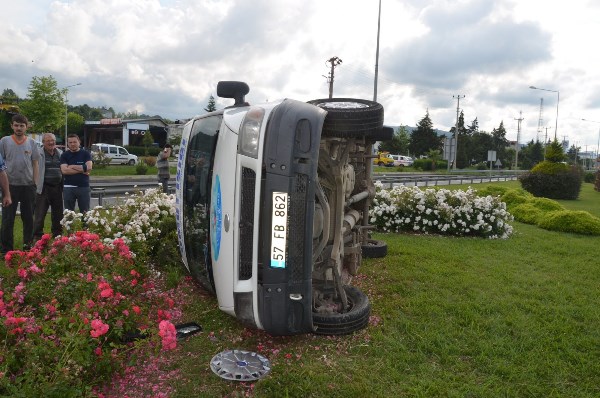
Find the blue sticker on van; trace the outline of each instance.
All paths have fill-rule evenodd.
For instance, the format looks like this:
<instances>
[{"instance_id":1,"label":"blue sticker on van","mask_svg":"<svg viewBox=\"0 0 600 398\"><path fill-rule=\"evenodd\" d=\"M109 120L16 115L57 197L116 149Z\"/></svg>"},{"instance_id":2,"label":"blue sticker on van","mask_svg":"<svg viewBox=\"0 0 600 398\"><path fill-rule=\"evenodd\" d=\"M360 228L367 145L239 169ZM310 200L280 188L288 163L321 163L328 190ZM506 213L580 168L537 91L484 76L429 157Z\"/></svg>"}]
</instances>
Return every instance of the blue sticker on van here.
<instances>
[{"instance_id":1,"label":"blue sticker on van","mask_svg":"<svg viewBox=\"0 0 600 398\"><path fill-rule=\"evenodd\" d=\"M215 181L211 195L211 213L210 218L211 228L210 232L211 238L211 245L214 261L218 260L220 249L222 222L222 203L220 183L220 179L218 175L215 177Z\"/></svg>"}]
</instances>

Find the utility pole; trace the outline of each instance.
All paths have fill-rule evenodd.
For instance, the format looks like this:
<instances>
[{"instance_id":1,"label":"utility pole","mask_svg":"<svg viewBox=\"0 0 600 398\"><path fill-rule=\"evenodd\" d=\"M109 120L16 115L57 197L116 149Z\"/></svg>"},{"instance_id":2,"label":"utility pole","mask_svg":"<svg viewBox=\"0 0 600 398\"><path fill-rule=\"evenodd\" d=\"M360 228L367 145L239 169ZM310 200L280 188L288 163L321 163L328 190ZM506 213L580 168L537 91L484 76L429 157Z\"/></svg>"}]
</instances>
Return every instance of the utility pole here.
<instances>
[{"instance_id":1,"label":"utility pole","mask_svg":"<svg viewBox=\"0 0 600 398\"><path fill-rule=\"evenodd\" d=\"M520 138L521 124L522 120L525 120L522 117L522 111L520 111L520 116L517 120L517 118L514 119L518 121L517 139L516 144L515 169L518 169L518 164L519 144Z\"/></svg>"},{"instance_id":2,"label":"utility pole","mask_svg":"<svg viewBox=\"0 0 600 398\"><path fill-rule=\"evenodd\" d=\"M539 141L539 135L542 131L543 125L543 98L540 98L540 108L539 113L538 128L537 133L538 133L536 141Z\"/></svg>"},{"instance_id":3,"label":"utility pole","mask_svg":"<svg viewBox=\"0 0 600 398\"><path fill-rule=\"evenodd\" d=\"M548 144L548 134L547 132L550 127L545 127L545 133L544 150L544 161L546 156Z\"/></svg>"},{"instance_id":4,"label":"utility pole","mask_svg":"<svg viewBox=\"0 0 600 398\"><path fill-rule=\"evenodd\" d=\"M454 96L452 97L457 99L456 121L455 128L455 149L453 159L453 170L456 170L457 165L456 164L457 155L458 147L458 131L459 113L459 109L460 99L465 97L465 95L458 95Z\"/></svg>"},{"instance_id":5,"label":"utility pole","mask_svg":"<svg viewBox=\"0 0 600 398\"><path fill-rule=\"evenodd\" d=\"M374 83L374 90L373 101L376 102L377 100L378 78L378 66L379 52L380 32L380 28L381 4L381 0L379 0L378 26L377 35L376 56L375 70Z\"/></svg>"},{"instance_id":6,"label":"utility pole","mask_svg":"<svg viewBox=\"0 0 600 398\"><path fill-rule=\"evenodd\" d=\"M335 67L342 63L342 60L336 56L334 56L325 62L327 62L331 63L329 64L331 64L329 76L327 77L329 84L329 98L331 99L333 96L333 89L334 75L334 71Z\"/></svg>"}]
</instances>

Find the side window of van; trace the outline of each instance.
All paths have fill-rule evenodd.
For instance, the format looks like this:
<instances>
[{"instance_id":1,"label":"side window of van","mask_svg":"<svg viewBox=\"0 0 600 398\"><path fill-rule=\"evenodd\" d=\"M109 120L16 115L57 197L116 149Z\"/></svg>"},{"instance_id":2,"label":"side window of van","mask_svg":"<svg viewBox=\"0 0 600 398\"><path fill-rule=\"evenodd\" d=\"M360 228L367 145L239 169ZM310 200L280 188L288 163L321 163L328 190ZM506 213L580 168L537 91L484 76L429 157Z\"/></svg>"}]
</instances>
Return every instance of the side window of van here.
<instances>
[{"instance_id":1,"label":"side window of van","mask_svg":"<svg viewBox=\"0 0 600 398\"><path fill-rule=\"evenodd\" d=\"M128 155L128 152L123 148L118 148L118 151L120 155Z\"/></svg>"},{"instance_id":2,"label":"side window of van","mask_svg":"<svg viewBox=\"0 0 600 398\"><path fill-rule=\"evenodd\" d=\"M115 147L109 147L109 152L112 154L117 154L117 148Z\"/></svg>"},{"instance_id":3,"label":"side window of van","mask_svg":"<svg viewBox=\"0 0 600 398\"><path fill-rule=\"evenodd\" d=\"M101 149L102 152L104 153L108 153L108 147L102 146Z\"/></svg>"}]
</instances>

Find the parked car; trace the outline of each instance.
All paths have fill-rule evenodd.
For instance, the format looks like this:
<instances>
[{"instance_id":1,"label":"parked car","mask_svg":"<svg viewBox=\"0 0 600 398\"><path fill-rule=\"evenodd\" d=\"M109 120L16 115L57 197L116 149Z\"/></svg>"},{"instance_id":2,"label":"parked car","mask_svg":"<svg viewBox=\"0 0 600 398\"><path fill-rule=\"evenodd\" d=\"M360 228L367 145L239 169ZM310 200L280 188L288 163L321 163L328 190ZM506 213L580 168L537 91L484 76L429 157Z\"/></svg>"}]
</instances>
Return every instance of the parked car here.
<instances>
[{"instance_id":1,"label":"parked car","mask_svg":"<svg viewBox=\"0 0 600 398\"><path fill-rule=\"evenodd\" d=\"M372 179L372 150L374 142L392 139L394 129L383 126L383 107L377 102L359 99L322 99L306 102L286 99L250 106L244 99L250 88L244 82L228 81L217 84L217 96L236 100L232 106L196 117L185 124L179 152L175 199L177 231L183 262L193 277L217 298L219 308L249 326L262 329L273 335L315 333L331 335L351 333L365 327L369 322L370 306L367 295L350 284L364 257L383 257L387 252L386 243L369 238L368 212L375 191Z\"/></svg>"},{"instance_id":2,"label":"parked car","mask_svg":"<svg viewBox=\"0 0 600 398\"><path fill-rule=\"evenodd\" d=\"M101 143L91 144L91 152L103 152L107 157L111 159L110 164L124 164L133 165L137 164L138 160L137 156L129 153L126 149L120 146L109 144Z\"/></svg>"},{"instance_id":3,"label":"parked car","mask_svg":"<svg viewBox=\"0 0 600 398\"><path fill-rule=\"evenodd\" d=\"M393 166L400 167L409 167L413 165L414 161L411 157L402 155L390 155L390 156L393 160Z\"/></svg>"}]
</instances>

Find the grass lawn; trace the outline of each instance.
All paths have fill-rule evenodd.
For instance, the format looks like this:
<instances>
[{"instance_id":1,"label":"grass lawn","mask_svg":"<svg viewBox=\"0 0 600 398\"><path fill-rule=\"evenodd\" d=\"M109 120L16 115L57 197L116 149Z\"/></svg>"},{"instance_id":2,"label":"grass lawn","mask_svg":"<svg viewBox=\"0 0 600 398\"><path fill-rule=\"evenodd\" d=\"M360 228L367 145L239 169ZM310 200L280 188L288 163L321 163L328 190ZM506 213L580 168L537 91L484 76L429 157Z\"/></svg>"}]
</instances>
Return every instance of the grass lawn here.
<instances>
[{"instance_id":1,"label":"grass lawn","mask_svg":"<svg viewBox=\"0 0 600 398\"><path fill-rule=\"evenodd\" d=\"M372 316L368 328L353 335L341 337L304 336L272 337L259 331L245 328L234 319L219 311L215 300L194 286L190 292L192 299L184 311L184 321L198 321L204 328L203 333L182 342L171 367L184 375L171 381L177 397L198 396L241 396L246 393L259 397L436 397L440 396L473 397L600 397L600 329L598 238L553 232L515 222L515 235L507 240L492 240L399 234L376 235L388 243L389 253L386 258L366 261L354 283L368 294L372 303ZM227 349L244 349L261 353L271 360L272 374L252 385L221 380L210 371L209 363L214 354ZM586 183L581 200L564 202L566 207L598 211L599 195Z\"/></svg>"},{"instance_id":2,"label":"grass lawn","mask_svg":"<svg viewBox=\"0 0 600 398\"><path fill-rule=\"evenodd\" d=\"M181 342L176 351L156 353L163 359L159 368L139 375L144 378L165 379L176 392L173 397L253 396L263 397L600 397L600 262L598 258L599 238L548 231L514 221L515 233L509 240L491 240L403 234L377 234L376 238L386 240L389 252L386 258L365 261L354 281L371 299L372 314L368 328L349 336L329 337L311 335L272 337L260 331L246 328L233 318L220 311L216 299L194 285L183 283L179 295L185 304L180 322L198 321L204 331ZM227 349L242 349L261 353L271 361L272 371L266 378L251 384L222 380L211 372L209 362L214 355ZM600 217L600 193L593 191L592 184L584 184L580 200L560 202L569 209L586 210ZM518 181L497 184L519 187ZM15 237L20 231L20 223L16 224Z\"/></svg>"}]
</instances>

